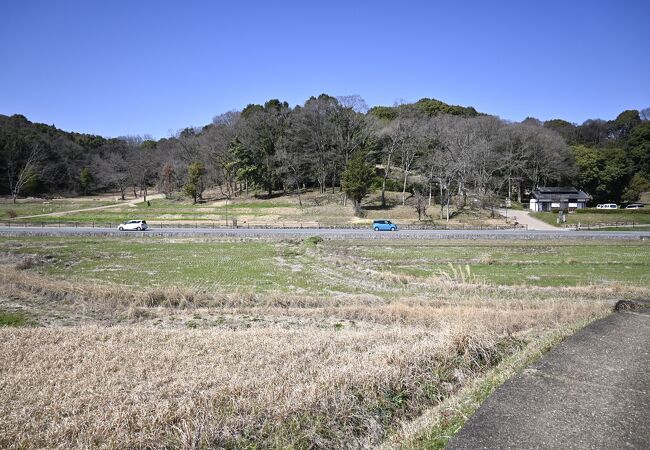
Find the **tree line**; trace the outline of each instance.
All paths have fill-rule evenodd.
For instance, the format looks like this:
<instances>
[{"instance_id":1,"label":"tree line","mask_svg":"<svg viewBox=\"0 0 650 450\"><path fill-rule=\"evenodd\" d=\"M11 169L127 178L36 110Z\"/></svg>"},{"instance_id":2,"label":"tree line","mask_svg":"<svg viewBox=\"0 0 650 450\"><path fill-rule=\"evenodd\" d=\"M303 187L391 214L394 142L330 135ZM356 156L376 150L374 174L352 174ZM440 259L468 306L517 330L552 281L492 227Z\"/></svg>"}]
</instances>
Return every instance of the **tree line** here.
<instances>
[{"instance_id":1,"label":"tree line","mask_svg":"<svg viewBox=\"0 0 650 450\"><path fill-rule=\"evenodd\" d=\"M558 132L572 148L576 164L577 172L576 183L593 197L595 202L633 202L638 200L641 193L650 190L650 107L640 111L634 110L623 111L613 121L589 120L578 126L562 120L553 120L545 122L543 126Z\"/></svg>"},{"instance_id":2,"label":"tree line","mask_svg":"<svg viewBox=\"0 0 650 450\"><path fill-rule=\"evenodd\" d=\"M537 185L571 184L584 189L598 200L616 201L630 199L649 187L650 124L647 111L625 111L612 121L590 120L579 126L559 119L543 122L529 117L521 123L508 122L468 107L449 105L428 97L411 104L369 108L360 96L333 97L323 94L294 107L275 99L216 116L208 126L184 128L173 136L156 140L146 135L112 138L62 131L53 126L31 123L22 115L0 116L0 160L5 169L0 176L0 192L5 195L65 195L112 191L146 196L152 185L165 194L180 191L198 202L206 189L214 188L225 198L260 190L269 196L278 191L295 193L301 205L304 189L341 191L359 208L359 193L376 188L381 194L382 205L387 205L386 191L399 191L401 204L412 198L423 209L435 202L448 208L454 201L459 206L486 206L506 197L520 200Z\"/></svg>"}]
</instances>

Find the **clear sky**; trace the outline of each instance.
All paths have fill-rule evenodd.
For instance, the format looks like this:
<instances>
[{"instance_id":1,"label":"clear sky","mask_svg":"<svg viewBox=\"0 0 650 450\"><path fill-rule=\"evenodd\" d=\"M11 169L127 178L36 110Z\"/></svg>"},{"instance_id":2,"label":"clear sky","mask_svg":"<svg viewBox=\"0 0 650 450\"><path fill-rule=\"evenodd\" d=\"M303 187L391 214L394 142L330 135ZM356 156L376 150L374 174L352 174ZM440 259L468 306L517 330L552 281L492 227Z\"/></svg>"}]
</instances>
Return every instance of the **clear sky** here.
<instances>
[{"instance_id":1,"label":"clear sky","mask_svg":"<svg viewBox=\"0 0 650 450\"><path fill-rule=\"evenodd\" d=\"M150 134L159 139L183 127L205 125L219 113L276 98L300 105L311 95L361 95L371 106L430 97L519 121L530 115L544 120L558 118L580 123L589 118L613 119L621 110L650 107L650 0L588 1L379 1L222 1L106 0L52 1L2 0L0 4L0 114L23 114L33 121L54 124L61 129L105 135Z\"/></svg>"}]
</instances>

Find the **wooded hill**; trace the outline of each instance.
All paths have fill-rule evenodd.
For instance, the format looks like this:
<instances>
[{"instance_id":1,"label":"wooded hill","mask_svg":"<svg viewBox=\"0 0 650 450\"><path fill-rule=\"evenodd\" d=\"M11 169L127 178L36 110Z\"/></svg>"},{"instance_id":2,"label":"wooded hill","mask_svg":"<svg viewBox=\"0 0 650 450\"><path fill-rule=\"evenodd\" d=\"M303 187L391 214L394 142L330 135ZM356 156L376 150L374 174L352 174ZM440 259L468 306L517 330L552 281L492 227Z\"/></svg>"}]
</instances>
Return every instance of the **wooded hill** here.
<instances>
[{"instance_id":1,"label":"wooded hill","mask_svg":"<svg viewBox=\"0 0 650 450\"><path fill-rule=\"evenodd\" d=\"M196 201L207 187L218 187L225 198L258 188L268 194L278 190L300 193L304 188L338 189L353 158L374 169L373 182L376 189L402 191L405 195L433 195L438 203L466 205L469 196L485 204L508 196L519 201L535 186L572 184L591 194L596 202L638 200L639 193L650 189L650 109L625 111L612 121L590 120L578 125L559 119L542 122L531 117L517 124L478 112L472 107L454 106L426 97L412 104L369 108L359 96L333 97L323 94L295 107L274 99L262 105L248 105L241 111L232 111L215 117L212 123L200 128L186 128L172 137L154 140L144 135L112 138L62 131L53 126L30 122L22 115L0 116L0 193L4 195L82 195L95 192L132 190L136 193L156 185L163 193L182 190Z\"/></svg>"}]
</instances>

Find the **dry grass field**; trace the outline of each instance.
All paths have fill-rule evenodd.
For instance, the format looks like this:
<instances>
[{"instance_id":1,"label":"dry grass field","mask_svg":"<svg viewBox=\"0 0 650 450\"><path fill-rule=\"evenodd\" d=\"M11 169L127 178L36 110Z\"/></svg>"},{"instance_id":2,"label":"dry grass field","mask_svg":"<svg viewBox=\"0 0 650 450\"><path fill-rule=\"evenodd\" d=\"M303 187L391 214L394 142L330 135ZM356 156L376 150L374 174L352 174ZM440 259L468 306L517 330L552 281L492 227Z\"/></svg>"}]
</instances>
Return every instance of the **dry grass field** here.
<instances>
[{"instance_id":1,"label":"dry grass field","mask_svg":"<svg viewBox=\"0 0 650 450\"><path fill-rule=\"evenodd\" d=\"M156 226L164 224L195 224L224 226L235 218L240 226L302 226L307 227L326 226L367 226L376 218L389 218L402 225L421 224L413 205L414 199L408 198L405 206L401 205L401 192L387 192L387 207L381 208L379 192L372 192L364 202L366 216L362 218L357 217L350 202L344 207L341 192L329 192L322 194L313 190L302 194L302 207L296 194L276 194L270 199L263 195L258 198L254 195L235 197L227 202L218 190L205 192L205 201L194 205L190 200L179 195L169 199L159 198L151 199L149 203L129 204L134 198L128 197L126 202L116 201L115 195L50 200L40 199L24 199L13 205L8 198L0 199L0 222L41 223L116 224L132 218L144 219ZM487 226L504 225L504 220L491 219L486 211L468 208L454 216L456 209L452 205L450 225L478 225ZM432 205L427 211L426 223L443 225L448 222L440 220L440 205ZM77 211L86 208L111 205L109 208ZM58 214L69 210L65 215Z\"/></svg>"},{"instance_id":2,"label":"dry grass field","mask_svg":"<svg viewBox=\"0 0 650 450\"><path fill-rule=\"evenodd\" d=\"M641 274L647 264L647 244L637 253L635 244L618 243L592 248L579 244L542 253L547 243L518 243L505 251L501 242L448 243L446 248L403 242L391 251L375 243L345 242L199 241L150 238L141 250L136 239L0 238L0 325L0 448L357 448L443 445L450 431L444 423L455 424L468 410L440 407L462 397L496 371L505 374L505 364L530 352L552 336L563 336L591 320L609 313L615 300L647 297L650 283ZM587 275L567 285L536 285L533 280L498 277L500 271L531 263L531 255L540 254L534 263L541 277L558 277L557 265L568 264L579 269L610 257L616 251L620 267L640 266L633 284L624 270L611 270L603 283ZM157 246L168 249L147 286L144 271L132 278L127 261L135 266L157 256ZM483 263L492 267L496 275L477 277L469 266ZM230 270L212 264L203 249L230 262ZM423 270L442 257L444 270ZM405 260L423 272L404 273ZM393 255L391 264L382 267L387 252ZM256 286L258 280L274 280L278 281ZM267 273L266 263L278 263Z\"/></svg>"}]
</instances>

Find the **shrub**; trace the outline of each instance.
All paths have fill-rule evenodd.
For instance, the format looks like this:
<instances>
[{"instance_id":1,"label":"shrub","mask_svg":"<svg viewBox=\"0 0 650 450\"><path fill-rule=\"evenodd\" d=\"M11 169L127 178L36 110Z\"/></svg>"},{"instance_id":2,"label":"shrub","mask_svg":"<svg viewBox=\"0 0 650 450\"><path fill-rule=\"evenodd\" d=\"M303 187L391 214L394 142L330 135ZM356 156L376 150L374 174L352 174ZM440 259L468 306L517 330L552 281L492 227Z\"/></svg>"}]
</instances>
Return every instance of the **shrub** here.
<instances>
[{"instance_id":1,"label":"shrub","mask_svg":"<svg viewBox=\"0 0 650 450\"><path fill-rule=\"evenodd\" d=\"M306 244L315 246L323 242L323 238L319 236L314 236L307 238L305 241Z\"/></svg>"}]
</instances>

